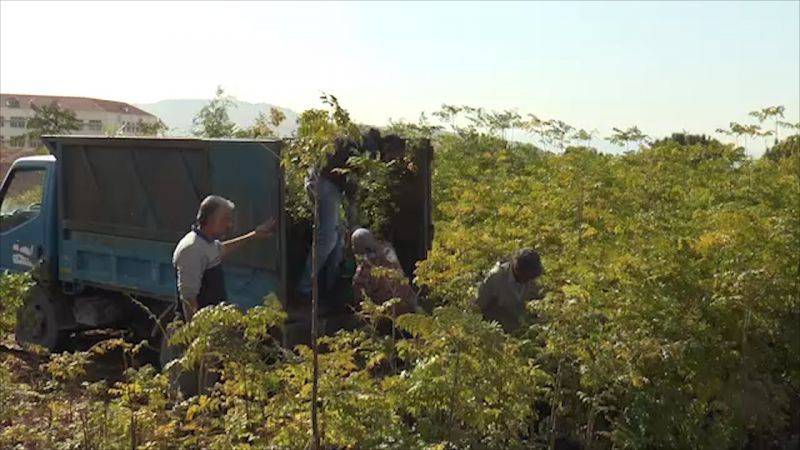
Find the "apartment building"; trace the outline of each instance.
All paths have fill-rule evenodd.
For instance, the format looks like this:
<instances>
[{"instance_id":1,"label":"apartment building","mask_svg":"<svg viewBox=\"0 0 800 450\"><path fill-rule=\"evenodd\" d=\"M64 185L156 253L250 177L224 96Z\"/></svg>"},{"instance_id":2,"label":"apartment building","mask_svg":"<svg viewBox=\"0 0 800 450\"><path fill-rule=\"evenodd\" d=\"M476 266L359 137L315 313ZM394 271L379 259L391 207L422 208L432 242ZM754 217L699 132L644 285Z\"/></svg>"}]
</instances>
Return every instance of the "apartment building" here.
<instances>
[{"instance_id":1,"label":"apartment building","mask_svg":"<svg viewBox=\"0 0 800 450\"><path fill-rule=\"evenodd\" d=\"M8 94L0 93L0 146L36 148L40 144L28 138L27 120L35 114L32 105L41 106L56 103L62 108L73 111L81 123L81 129L73 132L73 134L102 135L112 131L115 135L128 136L136 136L141 132L140 123L154 123L158 120L155 116L127 103L99 99L80 97L47 96L16 94Z\"/></svg>"}]
</instances>

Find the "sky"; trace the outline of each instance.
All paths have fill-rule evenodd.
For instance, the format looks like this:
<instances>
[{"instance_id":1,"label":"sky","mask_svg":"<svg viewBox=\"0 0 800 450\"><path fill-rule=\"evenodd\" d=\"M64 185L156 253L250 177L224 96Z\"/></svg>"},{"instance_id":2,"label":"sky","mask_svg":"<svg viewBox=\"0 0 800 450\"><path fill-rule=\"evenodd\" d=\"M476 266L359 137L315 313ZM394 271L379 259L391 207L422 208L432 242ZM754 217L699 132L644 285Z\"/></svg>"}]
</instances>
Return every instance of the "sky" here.
<instances>
[{"instance_id":1,"label":"sky","mask_svg":"<svg viewBox=\"0 0 800 450\"><path fill-rule=\"evenodd\" d=\"M164 99L212 97L217 84L242 101L272 103L298 111L319 105L320 91L334 93L357 121L381 125L392 119L416 120L421 112L433 112L443 104L464 104L498 110L510 109L564 121L576 127L599 130L601 136L609 136L612 127L637 126L654 137L674 131L711 132L733 121L747 122L747 112L769 105L786 105L786 119L797 123L800 112L800 1L766 2L450 2L286 2L13 2L0 0L0 88L3 92L96 97L144 104Z\"/></svg>"}]
</instances>

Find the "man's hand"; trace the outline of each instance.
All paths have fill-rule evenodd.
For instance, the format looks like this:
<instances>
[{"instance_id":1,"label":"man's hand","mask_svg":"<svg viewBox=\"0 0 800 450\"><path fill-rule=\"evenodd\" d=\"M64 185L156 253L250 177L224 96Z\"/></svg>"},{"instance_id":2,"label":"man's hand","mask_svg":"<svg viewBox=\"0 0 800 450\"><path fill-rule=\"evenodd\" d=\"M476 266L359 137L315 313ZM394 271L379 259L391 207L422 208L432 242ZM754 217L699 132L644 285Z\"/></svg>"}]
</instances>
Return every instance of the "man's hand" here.
<instances>
[{"instance_id":1,"label":"man's hand","mask_svg":"<svg viewBox=\"0 0 800 450\"><path fill-rule=\"evenodd\" d=\"M184 315L184 319L187 323L195 315L198 309L197 300L195 299L182 299L182 303Z\"/></svg>"},{"instance_id":2,"label":"man's hand","mask_svg":"<svg viewBox=\"0 0 800 450\"><path fill-rule=\"evenodd\" d=\"M274 233L276 226L276 222L274 218L271 218L264 223L256 227L254 231L255 237L263 239L271 237Z\"/></svg>"}]
</instances>

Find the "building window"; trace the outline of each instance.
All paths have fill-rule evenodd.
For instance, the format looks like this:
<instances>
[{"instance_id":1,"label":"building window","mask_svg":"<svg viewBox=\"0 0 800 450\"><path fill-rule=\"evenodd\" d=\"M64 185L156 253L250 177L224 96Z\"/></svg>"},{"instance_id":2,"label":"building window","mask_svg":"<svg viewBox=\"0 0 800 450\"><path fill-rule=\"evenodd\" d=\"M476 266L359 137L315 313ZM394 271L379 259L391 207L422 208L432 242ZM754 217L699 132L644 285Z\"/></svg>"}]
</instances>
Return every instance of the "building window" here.
<instances>
[{"instance_id":1,"label":"building window","mask_svg":"<svg viewBox=\"0 0 800 450\"><path fill-rule=\"evenodd\" d=\"M138 134L139 132L138 124L134 122L124 122L125 126L125 132L128 134Z\"/></svg>"},{"instance_id":2,"label":"building window","mask_svg":"<svg viewBox=\"0 0 800 450\"><path fill-rule=\"evenodd\" d=\"M0 116L0 127L4 127L5 125L5 118L4 116Z\"/></svg>"},{"instance_id":3,"label":"building window","mask_svg":"<svg viewBox=\"0 0 800 450\"><path fill-rule=\"evenodd\" d=\"M19 103L18 99L14 98L7 98L5 102L5 106L12 108L19 108Z\"/></svg>"},{"instance_id":4,"label":"building window","mask_svg":"<svg viewBox=\"0 0 800 450\"><path fill-rule=\"evenodd\" d=\"M25 137L26 136L23 135L19 136L14 136L10 138L9 146L13 147L24 147L25 145Z\"/></svg>"},{"instance_id":5,"label":"building window","mask_svg":"<svg viewBox=\"0 0 800 450\"><path fill-rule=\"evenodd\" d=\"M11 116L9 121L10 123L10 127L15 128L25 128L26 121L26 117L15 117Z\"/></svg>"},{"instance_id":6,"label":"building window","mask_svg":"<svg viewBox=\"0 0 800 450\"><path fill-rule=\"evenodd\" d=\"M98 120L89 120L88 123L88 130L93 131L102 131L102 121Z\"/></svg>"}]
</instances>

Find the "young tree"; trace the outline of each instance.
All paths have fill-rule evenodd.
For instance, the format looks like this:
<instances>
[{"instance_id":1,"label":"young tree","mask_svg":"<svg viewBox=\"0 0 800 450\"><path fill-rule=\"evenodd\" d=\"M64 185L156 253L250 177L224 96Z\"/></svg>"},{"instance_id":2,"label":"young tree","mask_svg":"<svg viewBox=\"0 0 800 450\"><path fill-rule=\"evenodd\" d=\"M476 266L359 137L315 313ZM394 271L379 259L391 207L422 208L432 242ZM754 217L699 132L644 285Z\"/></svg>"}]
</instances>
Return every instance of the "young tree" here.
<instances>
[{"instance_id":1,"label":"young tree","mask_svg":"<svg viewBox=\"0 0 800 450\"><path fill-rule=\"evenodd\" d=\"M593 137L597 134L597 130L595 129L588 131L584 129L578 129L573 135L573 139L579 141L583 142L585 147L590 148Z\"/></svg>"},{"instance_id":2,"label":"young tree","mask_svg":"<svg viewBox=\"0 0 800 450\"><path fill-rule=\"evenodd\" d=\"M271 108L269 117L261 111L255 120L253 125L246 129L238 130L235 134L236 137L241 138L250 138L254 139L273 138L278 136L277 128L285 119L285 114L281 111L275 108Z\"/></svg>"},{"instance_id":3,"label":"young tree","mask_svg":"<svg viewBox=\"0 0 800 450\"><path fill-rule=\"evenodd\" d=\"M613 128L614 134L605 139L613 144L625 147L626 151L629 150L628 143L637 142L640 147L649 140L649 136L643 133L638 127L634 125L624 130L617 128Z\"/></svg>"},{"instance_id":4,"label":"young tree","mask_svg":"<svg viewBox=\"0 0 800 450\"><path fill-rule=\"evenodd\" d=\"M340 136L347 136L360 143L360 133L357 126L351 122L349 113L339 105L338 100L334 95L322 94L321 99L328 109L313 109L303 112L299 119L296 139L292 140L284 155L283 164L303 172L318 171L325 166L328 159L335 151L335 139ZM318 360L319 352L318 343L319 331L318 318L319 293L317 248L319 221L318 185L314 184L312 188L314 228L312 235L312 332L313 376L311 410L312 432L312 448L316 450L321 449L321 443L318 419L319 366ZM275 115L276 120L280 117Z\"/></svg>"},{"instance_id":5,"label":"young tree","mask_svg":"<svg viewBox=\"0 0 800 450\"><path fill-rule=\"evenodd\" d=\"M774 124L775 143L779 140L778 132L780 123L779 118L784 118L785 107L781 105L773 106L762 108L762 109L750 112L749 115L758 119L760 124L767 120L772 119Z\"/></svg>"},{"instance_id":6,"label":"young tree","mask_svg":"<svg viewBox=\"0 0 800 450\"><path fill-rule=\"evenodd\" d=\"M454 105L442 104L440 110L432 113L432 115L436 117L443 122L449 123L452 131L457 132L458 130L455 122L459 115L464 111L464 107Z\"/></svg>"},{"instance_id":7,"label":"young tree","mask_svg":"<svg viewBox=\"0 0 800 450\"><path fill-rule=\"evenodd\" d=\"M636 126L632 126L629 130L630 136L634 142L637 142L639 147L641 148L643 144L647 143L650 137L645 134Z\"/></svg>"},{"instance_id":8,"label":"young tree","mask_svg":"<svg viewBox=\"0 0 800 450\"><path fill-rule=\"evenodd\" d=\"M483 128L488 128L487 121L487 117L485 111L482 107L473 107L466 105L462 105L462 110L465 114L466 119L470 122L469 130L479 130Z\"/></svg>"},{"instance_id":9,"label":"young tree","mask_svg":"<svg viewBox=\"0 0 800 450\"><path fill-rule=\"evenodd\" d=\"M787 129L791 131L793 135L798 135L799 132L800 134L800 122L794 123L793 123L786 121L778 121L778 125L782 128L783 128ZM776 135L776 139L777 141L777 137Z\"/></svg>"},{"instance_id":10,"label":"young tree","mask_svg":"<svg viewBox=\"0 0 800 450\"><path fill-rule=\"evenodd\" d=\"M137 126L139 131L139 134L143 136L163 136L170 128L160 119L158 119L154 122L144 122L143 120L139 119Z\"/></svg>"},{"instance_id":11,"label":"young tree","mask_svg":"<svg viewBox=\"0 0 800 450\"><path fill-rule=\"evenodd\" d=\"M193 133L197 136L210 138L233 137L237 130L237 126L229 117L228 110L236 105L234 97L226 95L222 86L218 86L216 92L215 98L202 108L193 120L194 128Z\"/></svg>"},{"instance_id":12,"label":"young tree","mask_svg":"<svg viewBox=\"0 0 800 450\"><path fill-rule=\"evenodd\" d=\"M543 122L543 136L549 145L557 147L559 151L563 151L569 144L572 138L572 134L575 128L563 121L554 119Z\"/></svg>"},{"instance_id":13,"label":"young tree","mask_svg":"<svg viewBox=\"0 0 800 450\"><path fill-rule=\"evenodd\" d=\"M34 115L28 119L26 126L29 130L27 136L31 141L38 142L42 135L64 134L81 129L81 121L77 119L76 114L72 110L61 108L57 102L52 103L40 106L33 104L31 106L34 111Z\"/></svg>"},{"instance_id":14,"label":"young tree","mask_svg":"<svg viewBox=\"0 0 800 450\"><path fill-rule=\"evenodd\" d=\"M717 128L716 132L726 135L735 137L735 143L738 148L739 144L739 139L744 136L744 148L747 148L747 138L748 136L752 137L757 136L760 131L760 127L755 124L746 125L735 122L730 122L728 129Z\"/></svg>"},{"instance_id":15,"label":"young tree","mask_svg":"<svg viewBox=\"0 0 800 450\"><path fill-rule=\"evenodd\" d=\"M544 149L546 142L544 134L544 121L534 114L530 113L527 115L529 119L521 121L520 128L534 136L537 136L540 144Z\"/></svg>"},{"instance_id":16,"label":"young tree","mask_svg":"<svg viewBox=\"0 0 800 450\"><path fill-rule=\"evenodd\" d=\"M285 113L279 109L273 107L270 110L270 124L276 129L286 118Z\"/></svg>"},{"instance_id":17,"label":"young tree","mask_svg":"<svg viewBox=\"0 0 800 450\"><path fill-rule=\"evenodd\" d=\"M756 124L740 124L736 122L730 122L728 130L717 129L716 131L724 134L736 136L736 144L738 147L738 141L740 137L744 137L744 148L747 149L748 137L754 138L760 136L761 130L760 126Z\"/></svg>"},{"instance_id":18,"label":"young tree","mask_svg":"<svg viewBox=\"0 0 800 450\"><path fill-rule=\"evenodd\" d=\"M756 136L764 138L765 150L766 151L768 150L769 146L768 137L774 135L774 132L770 130L757 130L754 132L754 136Z\"/></svg>"},{"instance_id":19,"label":"young tree","mask_svg":"<svg viewBox=\"0 0 800 450\"><path fill-rule=\"evenodd\" d=\"M513 138L513 130L520 127L522 123L520 114L513 110L506 110L501 112L493 111L486 115L485 120L487 127L491 133L499 131L502 139L507 141ZM511 134L507 136L507 131L511 131Z\"/></svg>"}]
</instances>

